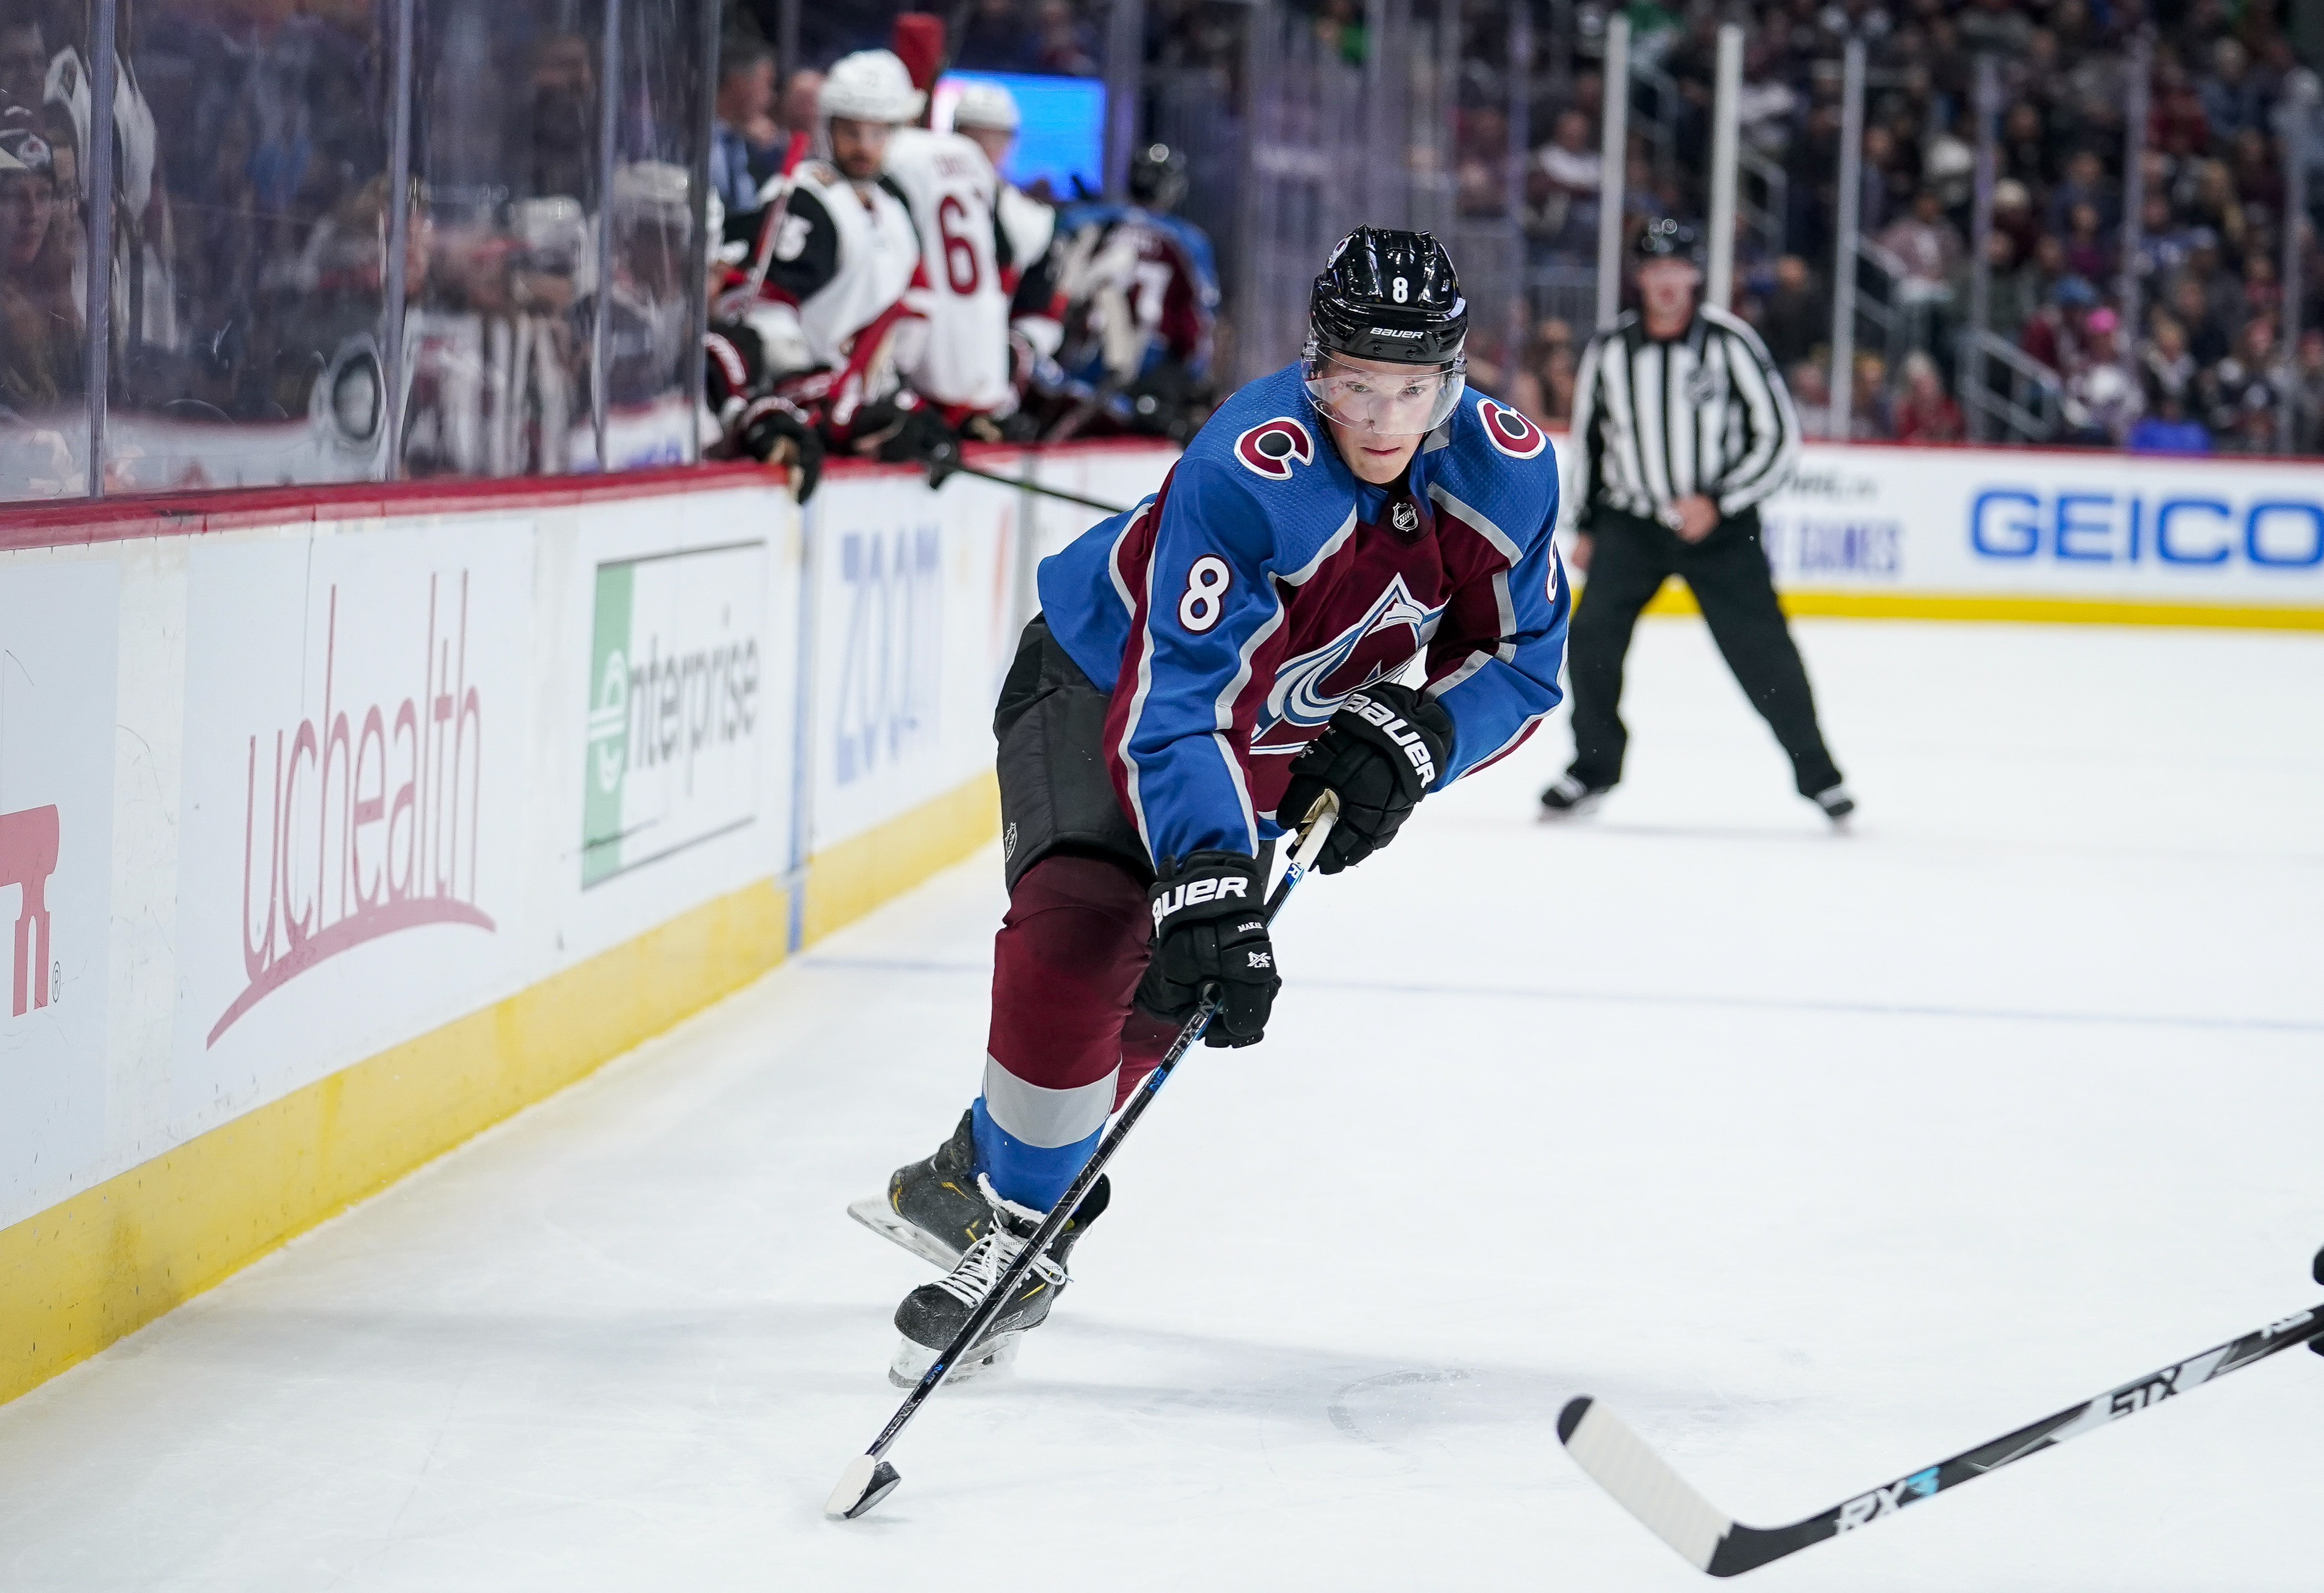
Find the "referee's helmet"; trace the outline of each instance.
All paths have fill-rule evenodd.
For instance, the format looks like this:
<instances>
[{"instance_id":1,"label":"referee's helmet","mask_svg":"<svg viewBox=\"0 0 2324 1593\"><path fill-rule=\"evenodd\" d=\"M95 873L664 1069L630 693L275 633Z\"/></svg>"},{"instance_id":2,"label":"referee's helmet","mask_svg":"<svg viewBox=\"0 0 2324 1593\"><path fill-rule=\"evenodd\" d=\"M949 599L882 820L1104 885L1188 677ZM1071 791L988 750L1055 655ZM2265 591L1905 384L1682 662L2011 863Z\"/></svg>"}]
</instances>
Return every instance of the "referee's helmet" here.
<instances>
[{"instance_id":1,"label":"referee's helmet","mask_svg":"<svg viewBox=\"0 0 2324 1593\"><path fill-rule=\"evenodd\" d=\"M1702 239L1695 228L1676 219L1665 217L1650 221L1641 232L1634 245L1634 253L1642 263L1661 259L1678 259L1701 270L1704 264L1704 250Z\"/></svg>"}]
</instances>

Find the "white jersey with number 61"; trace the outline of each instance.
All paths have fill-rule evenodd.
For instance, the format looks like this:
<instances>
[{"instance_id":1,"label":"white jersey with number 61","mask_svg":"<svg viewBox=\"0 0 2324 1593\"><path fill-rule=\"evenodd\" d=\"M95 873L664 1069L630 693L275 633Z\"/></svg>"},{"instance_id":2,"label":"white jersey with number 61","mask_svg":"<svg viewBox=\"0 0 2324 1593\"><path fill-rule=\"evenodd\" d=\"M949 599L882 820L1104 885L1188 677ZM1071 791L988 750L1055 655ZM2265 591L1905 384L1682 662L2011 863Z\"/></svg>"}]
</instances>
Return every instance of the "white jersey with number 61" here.
<instances>
[{"instance_id":1,"label":"white jersey with number 61","mask_svg":"<svg viewBox=\"0 0 2324 1593\"><path fill-rule=\"evenodd\" d=\"M993 209L1001 181L983 152L965 135L908 127L897 129L889 145L885 172L908 198L933 297L925 350L916 368L904 373L918 391L941 404L983 411L998 409L1012 395L1008 339L1009 299Z\"/></svg>"}]
</instances>

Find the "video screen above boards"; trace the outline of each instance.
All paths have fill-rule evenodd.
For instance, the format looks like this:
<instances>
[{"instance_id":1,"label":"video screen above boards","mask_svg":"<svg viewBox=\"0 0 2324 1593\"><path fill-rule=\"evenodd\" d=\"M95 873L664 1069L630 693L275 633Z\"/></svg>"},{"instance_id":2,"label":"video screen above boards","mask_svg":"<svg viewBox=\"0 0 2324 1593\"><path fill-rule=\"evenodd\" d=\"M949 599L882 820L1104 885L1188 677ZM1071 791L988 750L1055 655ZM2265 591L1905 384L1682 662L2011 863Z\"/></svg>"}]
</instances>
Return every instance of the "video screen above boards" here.
<instances>
[{"instance_id":1,"label":"video screen above boards","mask_svg":"<svg viewBox=\"0 0 2324 1593\"><path fill-rule=\"evenodd\" d=\"M966 83L988 82L1007 89L1018 106L1020 119L1017 139L1002 175L1020 188L1038 193L1046 183L1048 197L1059 202L1102 193L1106 92L1102 79L1017 73L946 73L936 86L931 120L936 129L950 130L954 109Z\"/></svg>"}]
</instances>

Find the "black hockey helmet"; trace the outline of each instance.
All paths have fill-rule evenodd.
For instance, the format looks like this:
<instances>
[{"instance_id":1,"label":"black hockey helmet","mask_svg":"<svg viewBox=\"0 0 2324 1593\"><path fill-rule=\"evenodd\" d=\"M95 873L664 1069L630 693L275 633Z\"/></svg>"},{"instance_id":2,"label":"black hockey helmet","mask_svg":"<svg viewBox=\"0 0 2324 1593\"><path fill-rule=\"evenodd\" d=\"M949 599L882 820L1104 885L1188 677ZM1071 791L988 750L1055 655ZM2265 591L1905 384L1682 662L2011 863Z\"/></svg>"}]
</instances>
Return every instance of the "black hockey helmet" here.
<instances>
[{"instance_id":1,"label":"black hockey helmet","mask_svg":"<svg viewBox=\"0 0 2324 1593\"><path fill-rule=\"evenodd\" d=\"M1304 357L1304 373L1311 400L1324 417L1388 436L1431 432L1448 417L1465 386L1465 338L1469 309L1447 251L1428 233L1363 226L1343 238L1312 286L1310 334ZM1386 362L1416 367L1400 390L1391 394L1388 383L1351 374L1346 360Z\"/></svg>"},{"instance_id":2,"label":"black hockey helmet","mask_svg":"<svg viewBox=\"0 0 2324 1593\"><path fill-rule=\"evenodd\" d=\"M1650 221L1641 232L1634 246L1634 253L1641 262L1661 259L1679 259L1702 270L1704 264L1704 251L1701 236L1693 227L1675 219L1665 217Z\"/></svg>"},{"instance_id":3,"label":"black hockey helmet","mask_svg":"<svg viewBox=\"0 0 2324 1593\"><path fill-rule=\"evenodd\" d=\"M1186 157L1167 144L1157 142L1139 148L1131 156L1129 176L1130 195L1133 202L1145 209L1167 215L1184 199L1189 182Z\"/></svg>"}]
</instances>

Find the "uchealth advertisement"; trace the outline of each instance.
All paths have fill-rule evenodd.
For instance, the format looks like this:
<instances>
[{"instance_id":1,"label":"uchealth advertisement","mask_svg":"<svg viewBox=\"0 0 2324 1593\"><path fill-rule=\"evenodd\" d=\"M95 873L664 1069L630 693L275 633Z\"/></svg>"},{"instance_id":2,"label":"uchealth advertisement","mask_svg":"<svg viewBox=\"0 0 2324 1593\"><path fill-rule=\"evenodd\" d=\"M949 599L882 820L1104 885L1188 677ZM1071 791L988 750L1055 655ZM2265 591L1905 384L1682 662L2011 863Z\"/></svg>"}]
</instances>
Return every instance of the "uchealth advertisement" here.
<instances>
[{"instance_id":1,"label":"uchealth advertisement","mask_svg":"<svg viewBox=\"0 0 2324 1593\"><path fill-rule=\"evenodd\" d=\"M589 708L585 760L580 875L586 888L750 824L758 817L763 725L771 708L766 624L769 548L763 540L681 550L598 563L594 570Z\"/></svg>"},{"instance_id":2,"label":"uchealth advertisement","mask_svg":"<svg viewBox=\"0 0 2324 1593\"><path fill-rule=\"evenodd\" d=\"M2301 607L2324 606L2324 486L2316 469L2261 462L2138 457L2119 455L1809 446L1790 483L1763 508L1766 546L1779 585L1803 590L2010 595L2115 602Z\"/></svg>"},{"instance_id":3,"label":"uchealth advertisement","mask_svg":"<svg viewBox=\"0 0 2324 1593\"><path fill-rule=\"evenodd\" d=\"M118 600L117 566L109 561L14 564L0 569L0 943L10 951L0 981L0 1228L73 1193L75 1174L98 1162L107 1132L106 1055Z\"/></svg>"},{"instance_id":4,"label":"uchealth advertisement","mask_svg":"<svg viewBox=\"0 0 2324 1593\"><path fill-rule=\"evenodd\" d=\"M196 548L189 556L177 996L171 1085L176 1127L203 1128L488 1003L521 984L526 792L532 728L530 522L506 520L255 540Z\"/></svg>"}]
</instances>

